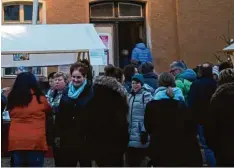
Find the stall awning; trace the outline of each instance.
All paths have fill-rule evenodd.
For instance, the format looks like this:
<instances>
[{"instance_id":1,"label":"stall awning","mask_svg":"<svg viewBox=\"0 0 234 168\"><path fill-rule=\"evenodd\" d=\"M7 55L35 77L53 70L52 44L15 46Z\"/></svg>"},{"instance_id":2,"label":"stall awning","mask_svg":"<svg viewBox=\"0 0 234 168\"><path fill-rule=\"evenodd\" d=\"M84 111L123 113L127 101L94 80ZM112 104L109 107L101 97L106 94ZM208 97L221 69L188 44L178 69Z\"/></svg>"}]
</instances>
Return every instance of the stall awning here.
<instances>
[{"instance_id":1,"label":"stall awning","mask_svg":"<svg viewBox=\"0 0 234 168\"><path fill-rule=\"evenodd\" d=\"M233 51L234 53L234 43L232 44L222 50L226 51Z\"/></svg>"},{"instance_id":2,"label":"stall awning","mask_svg":"<svg viewBox=\"0 0 234 168\"><path fill-rule=\"evenodd\" d=\"M103 44L96 31L92 24L58 24L54 25L1 25L1 41L2 67L13 67L21 65L22 66L45 66L62 65L74 63L76 59L79 52L87 52L91 50L105 49L105 45ZM19 59L20 60L15 59L15 55L17 57L23 58L25 60Z\"/></svg>"}]
</instances>

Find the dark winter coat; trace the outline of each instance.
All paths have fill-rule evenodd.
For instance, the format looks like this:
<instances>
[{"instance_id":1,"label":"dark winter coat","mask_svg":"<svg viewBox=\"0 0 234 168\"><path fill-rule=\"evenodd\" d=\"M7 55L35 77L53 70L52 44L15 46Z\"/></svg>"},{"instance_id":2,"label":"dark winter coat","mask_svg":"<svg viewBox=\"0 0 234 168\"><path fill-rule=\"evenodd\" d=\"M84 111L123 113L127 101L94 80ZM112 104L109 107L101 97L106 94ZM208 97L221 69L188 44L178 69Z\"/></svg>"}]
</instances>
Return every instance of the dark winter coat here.
<instances>
[{"instance_id":1,"label":"dark winter coat","mask_svg":"<svg viewBox=\"0 0 234 168\"><path fill-rule=\"evenodd\" d=\"M150 73L144 74L143 73L144 81L144 82L150 86L155 90L158 88L158 77L155 73L151 72Z\"/></svg>"},{"instance_id":2,"label":"dark winter coat","mask_svg":"<svg viewBox=\"0 0 234 168\"><path fill-rule=\"evenodd\" d=\"M127 94L124 88L115 78L103 76L98 76L94 82L94 96L91 102L92 110L88 111L87 119L86 121L88 124L88 134L87 139L89 146L90 152L94 160L95 160L99 163L103 163L107 158L112 157L123 155L127 148L129 135L128 132L128 123L127 119L128 111L128 107L126 94Z\"/></svg>"},{"instance_id":3,"label":"dark winter coat","mask_svg":"<svg viewBox=\"0 0 234 168\"><path fill-rule=\"evenodd\" d=\"M227 166L234 167L234 104L233 106L234 100L234 83L230 83L228 84L224 84L219 87L218 88L212 98L211 103L211 110L209 116L207 120L207 124L205 127L205 136L207 141L208 147L210 147L214 152L216 157L217 165L218 167L222 167Z\"/></svg>"},{"instance_id":4,"label":"dark winter coat","mask_svg":"<svg viewBox=\"0 0 234 168\"><path fill-rule=\"evenodd\" d=\"M202 166L202 160L201 155L198 144L196 138L196 125L193 121L187 107L183 101L183 103L179 101L171 99L163 99L161 100L154 100L148 103L145 114L145 127L151 138L149 148L149 154L154 166L164 167L179 166Z\"/></svg>"},{"instance_id":5,"label":"dark winter coat","mask_svg":"<svg viewBox=\"0 0 234 168\"><path fill-rule=\"evenodd\" d=\"M60 147L66 150L77 150L81 151L81 148L84 149L86 144L86 130L85 132L86 125L85 116L90 108L89 103L93 96L93 90L91 86L90 85L86 85L83 91L79 96L77 99L71 99L68 95L68 88L64 92L62 97L60 101L59 109L58 110L55 121L55 135L56 137L60 137Z\"/></svg>"},{"instance_id":6,"label":"dark winter coat","mask_svg":"<svg viewBox=\"0 0 234 168\"><path fill-rule=\"evenodd\" d=\"M188 96L188 105L191 109L195 118L197 122L197 123L202 124L207 116L207 112L209 109L210 100L215 91L217 87L217 82L212 78L206 78L202 77L193 82L190 89Z\"/></svg>"}]
</instances>

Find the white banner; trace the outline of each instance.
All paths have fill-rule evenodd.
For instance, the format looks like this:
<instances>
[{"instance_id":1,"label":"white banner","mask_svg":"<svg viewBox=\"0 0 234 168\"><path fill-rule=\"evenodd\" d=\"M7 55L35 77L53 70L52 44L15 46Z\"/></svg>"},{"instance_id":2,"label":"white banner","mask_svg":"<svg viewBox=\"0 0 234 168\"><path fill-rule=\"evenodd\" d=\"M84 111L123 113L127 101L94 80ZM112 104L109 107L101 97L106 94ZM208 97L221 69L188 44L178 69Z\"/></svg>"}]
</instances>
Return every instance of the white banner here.
<instances>
[{"instance_id":1,"label":"white banner","mask_svg":"<svg viewBox=\"0 0 234 168\"><path fill-rule=\"evenodd\" d=\"M91 65L106 65L107 63L107 56L104 51L104 49L92 49L94 50L89 50L90 59L91 63Z\"/></svg>"}]
</instances>

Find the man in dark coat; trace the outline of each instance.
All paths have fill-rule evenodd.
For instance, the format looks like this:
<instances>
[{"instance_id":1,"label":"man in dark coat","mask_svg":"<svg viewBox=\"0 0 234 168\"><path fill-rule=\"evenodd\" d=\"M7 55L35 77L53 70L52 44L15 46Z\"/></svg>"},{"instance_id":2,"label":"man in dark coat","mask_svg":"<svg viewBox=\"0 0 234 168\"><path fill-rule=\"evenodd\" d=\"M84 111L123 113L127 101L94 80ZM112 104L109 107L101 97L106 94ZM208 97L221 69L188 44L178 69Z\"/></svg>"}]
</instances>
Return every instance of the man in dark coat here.
<instances>
[{"instance_id":1,"label":"man in dark coat","mask_svg":"<svg viewBox=\"0 0 234 168\"><path fill-rule=\"evenodd\" d=\"M216 158L218 167L234 167L234 108L233 104L234 96L234 69L226 69L221 72L219 80L219 86L212 98L211 103L209 117L205 126L205 135L207 142L208 146L214 151Z\"/></svg>"},{"instance_id":2,"label":"man in dark coat","mask_svg":"<svg viewBox=\"0 0 234 168\"><path fill-rule=\"evenodd\" d=\"M148 84L151 87L155 90L158 88L158 75L157 77L156 73L152 72L154 71L154 67L152 63L148 62L144 63L140 66L139 70L140 68L140 73L142 73L144 78L144 83Z\"/></svg>"},{"instance_id":3,"label":"man in dark coat","mask_svg":"<svg viewBox=\"0 0 234 168\"><path fill-rule=\"evenodd\" d=\"M215 159L212 151L207 147L203 131L204 133L203 127L208 115L210 100L215 91L217 86L217 82L213 79L212 68L212 66L208 63L206 63L201 66L201 77L194 82L191 86L190 91L188 95L188 105L192 111L194 119L196 122L198 126L198 133L200 146L204 151L205 157L203 158L206 163L210 166L215 166Z\"/></svg>"}]
</instances>

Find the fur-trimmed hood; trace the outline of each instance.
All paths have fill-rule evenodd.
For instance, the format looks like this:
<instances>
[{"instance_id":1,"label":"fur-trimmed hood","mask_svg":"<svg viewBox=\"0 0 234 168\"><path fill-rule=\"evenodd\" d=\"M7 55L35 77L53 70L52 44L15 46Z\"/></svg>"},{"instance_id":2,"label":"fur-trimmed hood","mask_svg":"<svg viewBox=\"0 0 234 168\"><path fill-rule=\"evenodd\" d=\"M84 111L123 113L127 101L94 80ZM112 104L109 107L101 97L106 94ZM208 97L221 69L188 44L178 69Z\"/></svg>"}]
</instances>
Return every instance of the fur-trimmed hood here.
<instances>
[{"instance_id":1,"label":"fur-trimmed hood","mask_svg":"<svg viewBox=\"0 0 234 168\"><path fill-rule=\"evenodd\" d=\"M94 85L101 85L109 88L113 90L114 91L118 92L122 97L126 97L128 93L127 92L127 91L121 83L119 83L116 79L112 77L102 76L97 76L94 81Z\"/></svg>"},{"instance_id":2,"label":"fur-trimmed hood","mask_svg":"<svg viewBox=\"0 0 234 168\"><path fill-rule=\"evenodd\" d=\"M234 82L230 83L223 84L217 88L216 92L213 94L211 101L215 100L217 97L226 95L233 96L234 96Z\"/></svg>"}]
</instances>

